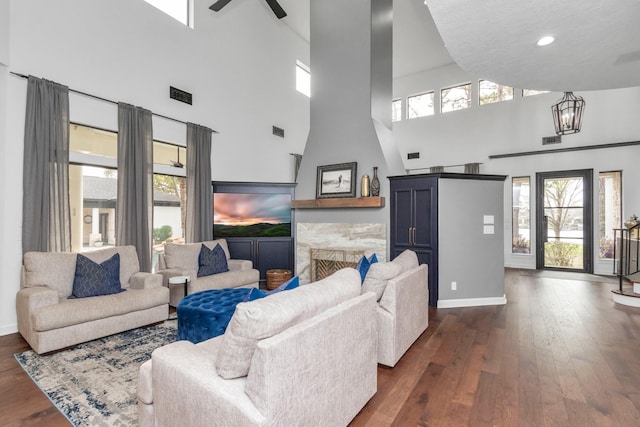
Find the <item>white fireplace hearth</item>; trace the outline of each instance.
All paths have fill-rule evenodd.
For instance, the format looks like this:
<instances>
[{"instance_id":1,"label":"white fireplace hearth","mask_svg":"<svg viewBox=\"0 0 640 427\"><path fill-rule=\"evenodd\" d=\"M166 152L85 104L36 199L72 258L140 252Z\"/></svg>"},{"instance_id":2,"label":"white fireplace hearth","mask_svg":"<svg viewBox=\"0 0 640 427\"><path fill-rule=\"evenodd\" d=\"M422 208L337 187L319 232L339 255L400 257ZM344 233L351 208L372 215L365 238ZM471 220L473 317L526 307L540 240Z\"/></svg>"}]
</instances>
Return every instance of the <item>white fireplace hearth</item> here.
<instances>
[{"instance_id":1,"label":"white fireplace hearth","mask_svg":"<svg viewBox=\"0 0 640 427\"><path fill-rule=\"evenodd\" d=\"M386 261L387 239L386 224L364 223L298 223L296 230L296 271L301 284L310 283L312 275L311 268L312 264L311 260L312 252L319 258L335 257L335 264L323 262L319 264L330 271L343 265L350 265L358 261L363 254L367 257L375 253L379 261ZM314 268L318 264L314 262Z\"/></svg>"}]
</instances>

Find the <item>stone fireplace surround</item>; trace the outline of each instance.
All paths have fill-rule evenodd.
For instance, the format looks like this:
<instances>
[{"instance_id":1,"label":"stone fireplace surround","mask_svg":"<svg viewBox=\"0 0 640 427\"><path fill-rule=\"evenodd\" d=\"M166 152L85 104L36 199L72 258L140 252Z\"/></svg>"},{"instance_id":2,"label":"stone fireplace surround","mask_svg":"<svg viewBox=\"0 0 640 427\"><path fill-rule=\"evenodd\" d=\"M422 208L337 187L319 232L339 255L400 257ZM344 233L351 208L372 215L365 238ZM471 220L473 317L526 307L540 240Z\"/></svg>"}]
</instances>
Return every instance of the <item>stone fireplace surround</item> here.
<instances>
[{"instance_id":1,"label":"stone fireplace surround","mask_svg":"<svg viewBox=\"0 0 640 427\"><path fill-rule=\"evenodd\" d=\"M387 239L386 224L366 223L298 223L296 230L296 271L301 284L305 284L311 282L311 249L323 249L322 253L346 251L346 262L351 263L355 256L362 251L367 257L375 253L379 261L386 261Z\"/></svg>"}]
</instances>

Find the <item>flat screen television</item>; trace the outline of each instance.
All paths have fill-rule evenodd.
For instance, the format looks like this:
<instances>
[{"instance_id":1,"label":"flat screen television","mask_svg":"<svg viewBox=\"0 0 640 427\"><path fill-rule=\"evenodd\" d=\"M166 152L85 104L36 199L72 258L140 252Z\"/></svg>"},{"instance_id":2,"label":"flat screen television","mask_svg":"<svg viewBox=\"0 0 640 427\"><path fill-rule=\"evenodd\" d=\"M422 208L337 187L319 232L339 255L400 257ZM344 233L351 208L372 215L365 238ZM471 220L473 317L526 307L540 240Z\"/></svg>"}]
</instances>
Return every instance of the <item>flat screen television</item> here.
<instances>
[{"instance_id":1,"label":"flat screen television","mask_svg":"<svg viewBox=\"0 0 640 427\"><path fill-rule=\"evenodd\" d=\"M291 237L291 205L292 195L288 193L234 193L214 192L213 198L214 212L214 238L243 237Z\"/></svg>"}]
</instances>

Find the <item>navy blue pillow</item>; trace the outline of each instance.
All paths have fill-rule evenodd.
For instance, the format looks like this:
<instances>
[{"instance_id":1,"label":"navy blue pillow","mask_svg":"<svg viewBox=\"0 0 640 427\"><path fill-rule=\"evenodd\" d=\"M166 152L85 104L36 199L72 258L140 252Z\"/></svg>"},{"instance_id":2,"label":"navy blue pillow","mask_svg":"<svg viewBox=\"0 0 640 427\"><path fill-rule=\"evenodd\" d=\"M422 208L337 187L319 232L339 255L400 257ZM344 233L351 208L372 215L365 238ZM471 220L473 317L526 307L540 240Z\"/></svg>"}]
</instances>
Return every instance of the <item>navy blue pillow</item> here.
<instances>
[{"instance_id":1,"label":"navy blue pillow","mask_svg":"<svg viewBox=\"0 0 640 427\"><path fill-rule=\"evenodd\" d=\"M361 278L361 284L364 283L365 278L368 271L371 265L372 264L378 262L376 254L374 253L367 259L364 255L357 264L355 268L359 271Z\"/></svg>"},{"instance_id":2,"label":"navy blue pillow","mask_svg":"<svg viewBox=\"0 0 640 427\"><path fill-rule=\"evenodd\" d=\"M69 298L81 298L94 296L115 294L126 290L121 288L120 279L120 255L117 253L110 258L99 264L80 254L77 255L76 266L74 278L72 294Z\"/></svg>"},{"instance_id":3,"label":"navy blue pillow","mask_svg":"<svg viewBox=\"0 0 640 427\"><path fill-rule=\"evenodd\" d=\"M197 275L197 277L207 276L229 271L227 263L226 255L222 247L218 243L213 249L209 249L206 245L202 244L199 256L199 269Z\"/></svg>"},{"instance_id":4,"label":"navy blue pillow","mask_svg":"<svg viewBox=\"0 0 640 427\"><path fill-rule=\"evenodd\" d=\"M278 287L270 291L264 291L256 288L252 288L243 301L245 302L263 298L269 295L274 294L279 292L296 288L299 286L299 279L297 275L282 284Z\"/></svg>"}]
</instances>

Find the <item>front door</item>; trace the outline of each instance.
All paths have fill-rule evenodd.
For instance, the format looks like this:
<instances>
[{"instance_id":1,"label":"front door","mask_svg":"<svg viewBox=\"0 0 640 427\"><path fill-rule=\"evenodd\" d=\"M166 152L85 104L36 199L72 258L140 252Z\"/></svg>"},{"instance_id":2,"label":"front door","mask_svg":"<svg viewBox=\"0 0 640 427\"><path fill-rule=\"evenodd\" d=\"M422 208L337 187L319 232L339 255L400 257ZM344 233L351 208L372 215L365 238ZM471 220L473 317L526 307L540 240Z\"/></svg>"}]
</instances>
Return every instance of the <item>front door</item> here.
<instances>
[{"instance_id":1,"label":"front door","mask_svg":"<svg viewBox=\"0 0 640 427\"><path fill-rule=\"evenodd\" d=\"M537 239L536 263L538 268L578 271L591 273L593 269L592 262L592 229L592 170L566 171L538 173L536 183L537 198L536 219Z\"/></svg>"}]
</instances>

